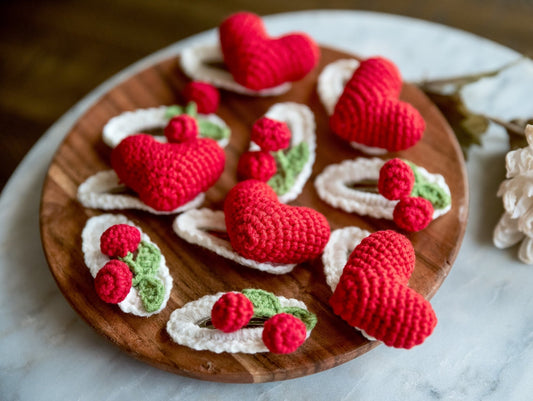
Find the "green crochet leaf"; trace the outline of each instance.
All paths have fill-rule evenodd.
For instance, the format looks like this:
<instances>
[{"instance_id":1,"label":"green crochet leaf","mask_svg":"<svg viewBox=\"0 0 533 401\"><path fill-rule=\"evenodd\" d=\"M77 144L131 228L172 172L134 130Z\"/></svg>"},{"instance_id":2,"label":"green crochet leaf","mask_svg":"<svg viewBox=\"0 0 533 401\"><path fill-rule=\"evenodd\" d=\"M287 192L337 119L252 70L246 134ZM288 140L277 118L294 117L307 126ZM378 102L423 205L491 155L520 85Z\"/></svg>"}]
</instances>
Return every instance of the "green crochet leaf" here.
<instances>
[{"instance_id":1,"label":"green crochet leaf","mask_svg":"<svg viewBox=\"0 0 533 401\"><path fill-rule=\"evenodd\" d=\"M161 306L163 302L164 298L164 286L161 280L156 277L150 276L141 277L136 286L135 286L138 291L145 310L150 313L158 310Z\"/></svg>"},{"instance_id":2,"label":"green crochet leaf","mask_svg":"<svg viewBox=\"0 0 533 401\"><path fill-rule=\"evenodd\" d=\"M190 102L184 107L178 105L174 105L167 107L164 117L169 120L174 117L183 114L187 114L195 118L197 118L197 106L195 102Z\"/></svg>"},{"instance_id":3,"label":"green crochet leaf","mask_svg":"<svg viewBox=\"0 0 533 401\"><path fill-rule=\"evenodd\" d=\"M268 181L268 185L272 187L278 196L283 195L289 191L294 184L297 177L301 172L309 159L309 147L306 142L302 142L286 151L280 151L273 153L273 155L276 161L277 171L275 175Z\"/></svg>"},{"instance_id":4,"label":"green crochet leaf","mask_svg":"<svg viewBox=\"0 0 533 401\"><path fill-rule=\"evenodd\" d=\"M241 291L252 303L254 307L254 317L270 317L280 312L281 306L279 299L273 294L269 292L259 289L245 289Z\"/></svg>"},{"instance_id":5,"label":"green crochet leaf","mask_svg":"<svg viewBox=\"0 0 533 401\"><path fill-rule=\"evenodd\" d=\"M137 255L135 258L133 253L129 253L123 258L118 258L127 264L134 275L133 284L134 286L137 279L146 276L155 275L158 271L161 258L161 254L158 248L154 245L145 241L141 241L137 250Z\"/></svg>"},{"instance_id":6,"label":"green crochet leaf","mask_svg":"<svg viewBox=\"0 0 533 401\"><path fill-rule=\"evenodd\" d=\"M174 105L168 107L165 113L165 118L169 120L174 117L179 115L186 114L192 116L197 120L199 132L199 136L205 138L210 138L216 140L227 139L230 135L230 131L228 127L223 127L204 118L198 118L197 107L196 102L189 102L185 107Z\"/></svg>"},{"instance_id":7,"label":"green crochet leaf","mask_svg":"<svg viewBox=\"0 0 533 401\"><path fill-rule=\"evenodd\" d=\"M415 181L411 195L414 197L422 197L430 201L435 209L442 209L448 206L451 202L450 196L441 187L436 184L428 182L427 179L422 176L417 166L413 162L406 161L413 171L415 177Z\"/></svg>"},{"instance_id":8,"label":"green crochet leaf","mask_svg":"<svg viewBox=\"0 0 533 401\"><path fill-rule=\"evenodd\" d=\"M305 325L308 331L313 329L317 323L317 319L316 315L302 308L296 307L285 307L281 309L281 312L290 314L301 320Z\"/></svg>"}]
</instances>

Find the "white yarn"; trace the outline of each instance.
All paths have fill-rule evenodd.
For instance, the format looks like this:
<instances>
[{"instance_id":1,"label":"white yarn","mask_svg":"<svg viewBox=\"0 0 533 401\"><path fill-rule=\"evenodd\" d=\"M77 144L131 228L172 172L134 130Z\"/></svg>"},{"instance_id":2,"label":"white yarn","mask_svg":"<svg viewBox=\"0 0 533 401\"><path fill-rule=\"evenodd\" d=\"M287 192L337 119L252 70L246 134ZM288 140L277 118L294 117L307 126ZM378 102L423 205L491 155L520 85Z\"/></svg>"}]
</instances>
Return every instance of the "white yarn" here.
<instances>
[{"instance_id":1,"label":"white yarn","mask_svg":"<svg viewBox=\"0 0 533 401\"><path fill-rule=\"evenodd\" d=\"M125 194L111 194L112 190L120 189L124 188L114 170L106 170L97 173L86 180L78 187L77 197L80 203L85 207L104 210L112 210L135 209L147 211L153 214L162 215L174 214L195 208L202 204L206 195L202 193L189 202L171 211L158 211L145 204L136 196Z\"/></svg>"},{"instance_id":2,"label":"white yarn","mask_svg":"<svg viewBox=\"0 0 533 401\"><path fill-rule=\"evenodd\" d=\"M210 317L212 308L215 302L225 293L221 292L214 295L207 295L195 301L189 302L181 308L174 310L170 316L166 329L171 338L177 343L191 348L197 350L208 350L217 353L226 352L235 353L239 352L252 354L269 351L262 341L262 337L263 327L250 328L246 328L230 333L226 333L216 329L200 327L197 323L205 318ZM279 299L282 307L298 307L307 310L306 305L301 301L294 299L289 299L279 296ZM307 331L307 337L309 337L311 331Z\"/></svg>"},{"instance_id":3,"label":"white yarn","mask_svg":"<svg viewBox=\"0 0 533 401\"><path fill-rule=\"evenodd\" d=\"M201 246L221 256L245 266L273 274L284 274L292 271L296 264L279 264L261 263L243 257L234 251L229 241L210 234L208 231L214 231L227 232L226 228L224 214L222 211L216 211L206 208L201 209L194 209L186 212L177 217L173 223L173 228L177 235L188 242L194 244Z\"/></svg>"},{"instance_id":4,"label":"white yarn","mask_svg":"<svg viewBox=\"0 0 533 401\"><path fill-rule=\"evenodd\" d=\"M507 179L502 182L498 191L497 195L501 197L505 211L494 229L493 238L494 245L499 248L506 248L522 241L518 254L519 259L526 264L533 264L533 125L526 125L525 135L529 145L522 149L508 152L506 156Z\"/></svg>"},{"instance_id":5,"label":"white yarn","mask_svg":"<svg viewBox=\"0 0 533 401\"><path fill-rule=\"evenodd\" d=\"M353 160L346 160L339 164L333 164L326 167L317 177L315 181L315 187L320 198L331 206L339 208L347 212L362 215L368 215L375 218L393 219L393 211L398 201L390 201L378 193L367 192L347 187L351 184L366 180L373 180L377 182L379 178L379 171L386 161L378 158L360 158ZM417 166L419 172L427 181L440 187L451 197L450 190L443 176L439 174L432 174L422 167ZM439 218L451 209L451 203L444 208L434 210L433 219Z\"/></svg>"},{"instance_id":6,"label":"white yarn","mask_svg":"<svg viewBox=\"0 0 533 401\"><path fill-rule=\"evenodd\" d=\"M275 96L283 94L290 90L292 84L284 83L275 87L259 90L253 90L245 87L237 83L229 71L208 65L208 63L216 63L223 62L223 55L219 44L212 44L210 45L199 45L183 50L180 56L180 61L181 67L185 74L192 79L207 82L219 88L246 95L255 96Z\"/></svg>"},{"instance_id":7,"label":"white yarn","mask_svg":"<svg viewBox=\"0 0 533 401\"><path fill-rule=\"evenodd\" d=\"M272 119L284 122L287 124L291 132L291 140L289 148L293 147L304 141L307 145L309 150L309 157L302 170L298 175L293 185L288 192L278 197L279 201L283 203L289 202L298 197L311 174L316 155L316 133L315 135L316 126L313 112L308 106L301 104L292 102L276 103L268 110L265 116ZM250 150L259 150L258 145L251 141L250 146Z\"/></svg>"},{"instance_id":8,"label":"white yarn","mask_svg":"<svg viewBox=\"0 0 533 401\"><path fill-rule=\"evenodd\" d=\"M116 147L122 140L129 136L137 134L147 130L163 128L168 124L169 118L165 117L169 106L162 106L157 107L124 112L110 119L103 128L103 141L112 148ZM198 114L198 117L209 121L221 127L230 130L225 121L215 114ZM229 138L224 138L216 142L223 148L229 143ZM154 138L160 142L167 143L166 136L154 136Z\"/></svg>"},{"instance_id":9,"label":"white yarn","mask_svg":"<svg viewBox=\"0 0 533 401\"><path fill-rule=\"evenodd\" d=\"M147 234L143 233L141 229L123 215L104 214L99 216L93 217L88 220L82 232L82 249L84 256L85 263L89 269L92 276L95 278L98 272L110 259L107 255L103 254L100 249L100 238L104 231L110 227L117 224L126 224L137 227L141 233L141 240L151 243L158 249L157 245L152 242ZM133 286L124 300L117 304L124 313L130 313L139 316L147 317L158 313L165 308L169 298L173 283L164 255L161 254L160 264L156 276L162 281L165 290L163 303L158 310L149 313L145 310L137 290Z\"/></svg>"}]
</instances>

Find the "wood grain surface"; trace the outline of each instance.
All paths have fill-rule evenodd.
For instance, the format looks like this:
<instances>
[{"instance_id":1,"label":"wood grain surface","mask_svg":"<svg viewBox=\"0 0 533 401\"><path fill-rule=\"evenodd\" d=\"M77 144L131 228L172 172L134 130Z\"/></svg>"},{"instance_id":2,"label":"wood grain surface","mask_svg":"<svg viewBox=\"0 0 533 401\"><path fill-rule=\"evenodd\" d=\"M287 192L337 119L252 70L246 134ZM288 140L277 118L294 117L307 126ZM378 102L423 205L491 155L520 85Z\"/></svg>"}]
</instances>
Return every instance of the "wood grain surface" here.
<instances>
[{"instance_id":1,"label":"wood grain surface","mask_svg":"<svg viewBox=\"0 0 533 401\"><path fill-rule=\"evenodd\" d=\"M81 248L81 232L88 218L102 212L83 208L76 199L77 186L96 172L109 168L110 149L102 142L101 134L104 124L112 117L124 111L166 104L184 104L180 92L188 80L179 70L176 57L151 67L120 84L106 94L79 119L57 151L49 169L42 194L41 213L41 231L44 250L52 273L60 289L72 306L92 327L130 355L160 368L182 375L207 380L229 382L261 382L287 379L310 374L342 364L370 350L379 343L368 341L331 311L328 302L331 292L325 281L320 260L298 266L288 275L274 276L240 266L203 249L189 244L177 237L172 230L173 216L155 216L141 211L119 211L140 226L160 248L167 259L174 283L168 306L159 314L148 319L122 313L116 306L103 303L95 294L92 277L84 263ZM318 323L310 337L298 351L290 355L260 354L217 354L207 351L195 351L172 342L165 329L170 312L205 295L253 287L267 290L283 296L302 300L318 317ZM428 125L423 140L411 149L388 157L399 155L425 167L428 171L443 174L451 190L453 206L449 213L433 222L421 232L408 235L416 250L417 263L410 285L428 298L435 293L447 275L457 254L464 232L467 218L468 200L464 162L453 133L433 104L416 87L405 85L401 96L420 110ZM293 101L308 104L314 112L317 123L317 156L312 175L303 192L292 204L310 206L326 215L332 229L353 225L372 231L394 227L393 222L349 214L331 207L320 200L314 190L313 181L326 165L361 155L329 131L326 114L316 94L316 79L323 66L347 55L323 48L320 65L285 95L271 98L252 98L223 91L219 114L232 129L231 141L226 150L227 161L224 173L215 186L208 191L205 206L221 210L225 194L236 183L235 174L238 157L248 147L250 126L273 104L282 101Z\"/></svg>"}]
</instances>

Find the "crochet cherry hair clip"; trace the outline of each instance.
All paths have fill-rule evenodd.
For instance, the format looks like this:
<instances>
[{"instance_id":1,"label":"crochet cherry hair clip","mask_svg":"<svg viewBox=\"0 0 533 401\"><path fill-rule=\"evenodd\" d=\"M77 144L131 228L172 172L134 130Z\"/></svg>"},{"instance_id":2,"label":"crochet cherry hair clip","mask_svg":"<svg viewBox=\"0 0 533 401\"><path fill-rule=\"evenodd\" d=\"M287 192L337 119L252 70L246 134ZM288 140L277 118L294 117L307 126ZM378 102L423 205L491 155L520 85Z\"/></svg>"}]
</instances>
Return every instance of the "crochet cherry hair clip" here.
<instances>
[{"instance_id":1,"label":"crochet cherry hair clip","mask_svg":"<svg viewBox=\"0 0 533 401\"><path fill-rule=\"evenodd\" d=\"M335 230L330 243L324 253L323 260L327 277L333 292L329 302L334 312L352 326L362 331L365 336L372 340L379 340L389 346L408 349L420 344L431 334L438 321L429 301L407 285L415 266L415 253L410 241L404 236L393 231L380 231L370 234L361 230L355 232L351 228ZM346 260L347 246L351 242L359 243Z\"/></svg>"},{"instance_id":2,"label":"crochet cherry hair clip","mask_svg":"<svg viewBox=\"0 0 533 401\"><path fill-rule=\"evenodd\" d=\"M326 67L319 77L318 92L320 97L330 115L330 129L341 138L351 142L353 146L368 153L376 154L401 151L413 146L422 138L425 128L425 122L418 110L408 103L399 100L402 84L402 80L398 68L390 61L380 56L362 61L358 64L356 60L340 60ZM338 82L349 78L343 89ZM350 78L346 76L347 71L354 71Z\"/></svg>"},{"instance_id":3,"label":"crochet cherry hair clip","mask_svg":"<svg viewBox=\"0 0 533 401\"><path fill-rule=\"evenodd\" d=\"M246 289L239 292L231 292L209 295L189 303L172 313L167 324L167 332L176 343L198 350L209 350L213 352L241 352L246 353L271 352L281 354L287 354L296 351L307 339L317 322L316 315L308 311L304 303L295 299L288 299L260 289Z\"/></svg>"}]
</instances>

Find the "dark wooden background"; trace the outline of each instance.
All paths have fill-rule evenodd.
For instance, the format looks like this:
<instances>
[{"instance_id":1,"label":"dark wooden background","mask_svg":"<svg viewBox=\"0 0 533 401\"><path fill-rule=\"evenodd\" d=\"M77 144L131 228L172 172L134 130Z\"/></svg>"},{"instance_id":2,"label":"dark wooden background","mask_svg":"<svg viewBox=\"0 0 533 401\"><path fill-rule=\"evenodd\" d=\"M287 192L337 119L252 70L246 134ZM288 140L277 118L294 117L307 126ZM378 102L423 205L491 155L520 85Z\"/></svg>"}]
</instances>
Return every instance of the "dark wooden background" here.
<instances>
[{"instance_id":1,"label":"dark wooden background","mask_svg":"<svg viewBox=\"0 0 533 401\"><path fill-rule=\"evenodd\" d=\"M270 0L266 1L248 0L221 1L197 0L44 0L40 1L20 0L0 0L0 190L4 185L16 166L35 142L51 124L93 88L114 74L140 58L183 38L216 26L229 13L240 10L248 10L264 15L289 11L325 8L379 11L424 19L463 29L499 42L529 56L533 56L533 0L456 0L438 1L416 0L405 1L387 0Z\"/></svg>"}]
</instances>

